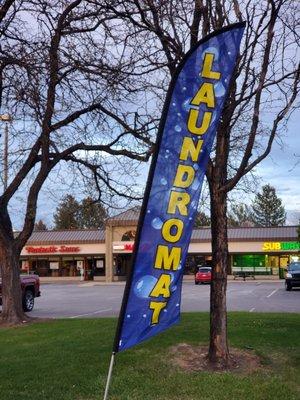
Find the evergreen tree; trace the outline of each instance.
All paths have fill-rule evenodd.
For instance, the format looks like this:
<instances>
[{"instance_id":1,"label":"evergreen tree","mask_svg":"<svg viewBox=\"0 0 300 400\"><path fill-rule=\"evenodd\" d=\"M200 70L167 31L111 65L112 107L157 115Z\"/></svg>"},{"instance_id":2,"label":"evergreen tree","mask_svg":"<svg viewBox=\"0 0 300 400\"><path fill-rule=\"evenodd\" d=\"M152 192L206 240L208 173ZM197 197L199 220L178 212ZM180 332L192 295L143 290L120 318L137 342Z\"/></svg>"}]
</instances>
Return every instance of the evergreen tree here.
<instances>
[{"instance_id":1,"label":"evergreen tree","mask_svg":"<svg viewBox=\"0 0 300 400\"><path fill-rule=\"evenodd\" d=\"M90 229L94 228L98 229L104 227L105 220L107 217L107 212L103 206L100 202L96 202L90 197L84 198L80 205L79 216L79 227L82 228Z\"/></svg>"},{"instance_id":2,"label":"evergreen tree","mask_svg":"<svg viewBox=\"0 0 300 400\"><path fill-rule=\"evenodd\" d=\"M234 204L232 205L228 215L228 225L232 227L246 227L253 226L251 211L250 207L247 205L243 203L237 203L239 204Z\"/></svg>"},{"instance_id":3,"label":"evergreen tree","mask_svg":"<svg viewBox=\"0 0 300 400\"><path fill-rule=\"evenodd\" d=\"M37 220L39 221L35 223L34 227L34 231L46 231L48 229L46 225L43 221L44 220L39 219L41 220Z\"/></svg>"},{"instance_id":4,"label":"evergreen tree","mask_svg":"<svg viewBox=\"0 0 300 400\"><path fill-rule=\"evenodd\" d=\"M263 226L267 227L274 226L281 226L285 224L286 218L286 213L283 205L282 204L282 200L277 197L276 193L275 188L268 184L262 187L262 192L257 194L252 204L252 219L254 223L258 226Z\"/></svg>"},{"instance_id":5,"label":"evergreen tree","mask_svg":"<svg viewBox=\"0 0 300 400\"><path fill-rule=\"evenodd\" d=\"M55 229L75 229L80 227L79 221L80 205L75 198L71 195L66 195L61 201L59 205L56 209L56 213L54 215L54 221Z\"/></svg>"},{"instance_id":6,"label":"evergreen tree","mask_svg":"<svg viewBox=\"0 0 300 400\"><path fill-rule=\"evenodd\" d=\"M194 224L194 228L199 228L203 227L207 226L206 227L211 225L211 221L209 217L203 212L199 211L201 212L197 212L197 213Z\"/></svg>"},{"instance_id":7,"label":"evergreen tree","mask_svg":"<svg viewBox=\"0 0 300 400\"><path fill-rule=\"evenodd\" d=\"M91 197L84 198L80 204L72 195L66 195L62 200L56 210L56 212L54 215L54 219L55 229L98 229L104 227L104 222L107 217L107 213L105 209L101 203L93 200Z\"/></svg>"}]
</instances>

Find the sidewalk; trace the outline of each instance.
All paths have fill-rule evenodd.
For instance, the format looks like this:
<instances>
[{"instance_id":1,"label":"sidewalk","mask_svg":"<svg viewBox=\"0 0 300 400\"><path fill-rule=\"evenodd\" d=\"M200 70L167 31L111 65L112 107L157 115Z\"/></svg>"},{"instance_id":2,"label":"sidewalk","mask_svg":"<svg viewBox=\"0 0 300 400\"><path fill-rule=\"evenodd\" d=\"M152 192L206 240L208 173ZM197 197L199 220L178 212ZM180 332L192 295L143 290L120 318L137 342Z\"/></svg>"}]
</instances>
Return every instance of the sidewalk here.
<instances>
[{"instance_id":1,"label":"sidewalk","mask_svg":"<svg viewBox=\"0 0 300 400\"><path fill-rule=\"evenodd\" d=\"M77 284L88 285L86 284L95 285L125 285L125 280L121 281L107 282L105 281L105 277L97 277L93 280L81 281L81 277L40 277L41 284ZM256 275L255 279L247 277L246 282L276 282L282 282L284 281L275 275ZM183 282L194 282L194 275L188 275L183 277ZM228 281L233 282L243 282L243 278L239 278L234 280L234 275L228 275Z\"/></svg>"}]
</instances>

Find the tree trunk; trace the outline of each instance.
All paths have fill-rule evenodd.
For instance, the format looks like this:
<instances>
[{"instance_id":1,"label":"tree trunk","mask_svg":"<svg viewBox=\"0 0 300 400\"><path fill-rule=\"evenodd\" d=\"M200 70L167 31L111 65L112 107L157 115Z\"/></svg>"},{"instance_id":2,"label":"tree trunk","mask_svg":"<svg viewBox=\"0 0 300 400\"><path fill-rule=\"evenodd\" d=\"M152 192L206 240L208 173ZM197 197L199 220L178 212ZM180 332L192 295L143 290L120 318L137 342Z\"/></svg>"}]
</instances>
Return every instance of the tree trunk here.
<instances>
[{"instance_id":1,"label":"tree trunk","mask_svg":"<svg viewBox=\"0 0 300 400\"><path fill-rule=\"evenodd\" d=\"M227 200L227 195L215 188L211 187L212 192L211 195L211 221L212 243L212 279L210 297L210 334L209 361L217 367L222 369L227 367L230 361L227 334L227 315L226 300L227 278L227 272L229 256L228 257L227 234L227 223L226 214L227 208L226 204Z\"/></svg>"},{"instance_id":2,"label":"tree trunk","mask_svg":"<svg viewBox=\"0 0 300 400\"><path fill-rule=\"evenodd\" d=\"M22 307L22 295L20 278L19 259L19 254L16 250L13 245L9 246L0 245L0 254L2 286L2 307L1 322L10 325L15 325L28 320L28 318L25 314Z\"/></svg>"}]
</instances>

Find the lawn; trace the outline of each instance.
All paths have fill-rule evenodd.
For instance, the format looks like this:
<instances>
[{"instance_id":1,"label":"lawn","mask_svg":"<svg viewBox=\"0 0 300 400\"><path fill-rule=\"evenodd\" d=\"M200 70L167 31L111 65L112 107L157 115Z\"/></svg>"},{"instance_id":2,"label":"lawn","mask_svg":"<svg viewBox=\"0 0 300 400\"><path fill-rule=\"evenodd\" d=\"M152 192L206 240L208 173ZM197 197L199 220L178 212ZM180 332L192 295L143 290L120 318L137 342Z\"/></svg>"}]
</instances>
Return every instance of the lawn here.
<instances>
[{"instance_id":1,"label":"lawn","mask_svg":"<svg viewBox=\"0 0 300 400\"><path fill-rule=\"evenodd\" d=\"M169 354L170 348L178 343L206 344L208 340L209 316L207 313L183 314L181 323L168 331L139 346L118 354L109 399L114 400L196 400L200 399L211 400L300 400L300 314L275 314L229 313L229 334L231 346L250 350L261 357L263 368L247 376L230 373L184 372L170 362ZM0 400L96 400L102 399L113 339L116 319L103 319L59 320L32 324L25 327L0 329Z\"/></svg>"}]
</instances>

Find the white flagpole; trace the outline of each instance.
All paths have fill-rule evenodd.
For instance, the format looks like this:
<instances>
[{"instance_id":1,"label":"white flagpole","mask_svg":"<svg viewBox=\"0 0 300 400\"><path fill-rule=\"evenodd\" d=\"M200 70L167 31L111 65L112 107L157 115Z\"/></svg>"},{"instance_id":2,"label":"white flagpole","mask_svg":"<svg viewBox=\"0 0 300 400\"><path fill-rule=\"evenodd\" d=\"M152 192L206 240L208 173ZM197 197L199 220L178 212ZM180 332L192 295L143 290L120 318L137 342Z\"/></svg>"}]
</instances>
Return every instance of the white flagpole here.
<instances>
[{"instance_id":1,"label":"white flagpole","mask_svg":"<svg viewBox=\"0 0 300 400\"><path fill-rule=\"evenodd\" d=\"M113 366L114 364L115 352L113 352L111 358L109 368L107 379L105 390L104 396L103 400L107 400L108 394L109 389L112 375Z\"/></svg>"}]
</instances>

